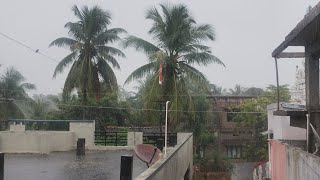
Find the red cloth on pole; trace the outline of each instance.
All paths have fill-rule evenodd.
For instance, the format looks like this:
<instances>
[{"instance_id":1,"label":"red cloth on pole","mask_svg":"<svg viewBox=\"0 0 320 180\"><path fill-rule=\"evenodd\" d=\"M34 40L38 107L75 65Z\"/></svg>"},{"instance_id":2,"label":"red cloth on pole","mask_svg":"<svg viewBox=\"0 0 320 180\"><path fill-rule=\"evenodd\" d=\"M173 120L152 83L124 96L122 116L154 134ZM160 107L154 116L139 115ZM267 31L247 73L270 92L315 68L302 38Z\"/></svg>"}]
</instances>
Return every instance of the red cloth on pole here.
<instances>
[{"instance_id":1,"label":"red cloth on pole","mask_svg":"<svg viewBox=\"0 0 320 180\"><path fill-rule=\"evenodd\" d=\"M159 85L162 85L163 78L162 73L162 64L160 64L159 69Z\"/></svg>"}]
</instances>

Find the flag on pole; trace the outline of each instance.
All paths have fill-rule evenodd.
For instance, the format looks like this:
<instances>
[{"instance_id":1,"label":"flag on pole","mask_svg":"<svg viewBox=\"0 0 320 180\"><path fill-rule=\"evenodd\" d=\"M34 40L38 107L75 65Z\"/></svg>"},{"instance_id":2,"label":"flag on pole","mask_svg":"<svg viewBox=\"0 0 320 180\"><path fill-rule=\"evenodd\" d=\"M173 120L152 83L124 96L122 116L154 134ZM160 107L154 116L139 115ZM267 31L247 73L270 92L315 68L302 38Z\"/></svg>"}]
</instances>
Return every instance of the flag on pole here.
<instances>
[{"instance_id":1,"label":"flag on pole","mask_svg":"<svg viewBox=\"0 0 320 180\"><path fill-rule=\"evenodd\" d=\"M162 63L160 63L159 70L159 85L162 85L163 78L162 73Z\"/></svg>"}]
</instances>

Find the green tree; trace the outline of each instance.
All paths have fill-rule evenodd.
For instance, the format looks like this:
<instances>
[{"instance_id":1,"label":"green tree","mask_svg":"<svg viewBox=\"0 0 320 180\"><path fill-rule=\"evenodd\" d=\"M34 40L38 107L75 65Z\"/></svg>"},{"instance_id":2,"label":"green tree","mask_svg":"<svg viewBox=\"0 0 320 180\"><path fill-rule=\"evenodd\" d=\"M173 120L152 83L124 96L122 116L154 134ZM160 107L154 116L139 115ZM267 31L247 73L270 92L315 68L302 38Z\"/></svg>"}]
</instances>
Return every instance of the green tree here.
<instances>
[{"instance_id":1,"label":"green tree","mask_svg":"<svg viewBox=\"0 0 320 180\"><path fill-rule=\"evenodd\" d=\"M197 24L186 6L182 5L160 5L161 12L155 7L147 11L145 18L152 21L152 27L148 32L152 37L155 43L154 44L140 38L133 36L127 37L124 42L124 47L133 47L138 51L142 51L147 55L149 62L132 72L125 82L128 83L133 80L142 78L148 76L148 80L145 85L144 104L148 107L154 106L152 101L160 100L171 101L171 109L176 110L180 110L184 108L184 102L190 101L190 96L187 85L190 82L197 85L199 89L208 89L209 84L205 76L192 65L196 64L205 66L213 62L221 65L225 65L220 60L211 53L210 47L203 45L204 42L215 39L214 29L209 24ZM177 111L171 115L170 123L178 123L180 113ZM162 85L158 85L158 76L160 64L162 64L163 81Z\"/></svg>"},{"instance_id":2,"label":"green tree","mask_svg":"<svg viewBox=\"0 0 320 180\"><path fill-rule=\"evenodd\" d=\"M26 83L25 81L25 77L18 71L13 67L10 67L5 70L5 72L1 75L0 80L0 120L3 121L8 119L9 118L24 118L25 116L25 109L27 108L22 108L23 106L24 101L31 101L32 99L28 97L27 90L30 90L35 89L35 85L30 83ZM1 128L4 128L3 124L1 124Z\"/></svg>"},{"instance_id":3,"label":"green tree","mask_svg":"<svg viewBox=\"0 0 320 180\"><path fill-rule=\"evenodd\" d=\"M268 98L271 102L276 103L278 100L278 91L277 86L271 85L270 85L266 88L266 92L262 95ZM290 98L291 98L290 93L288 86L289 85L280 85L279 88L279 101L282 102L289 102Z\"/></svg>"},{"instance_id":4,"label":"green tree","mask_svg":"<svg viewBox=\"0 0 320 180\"><path fill-rule=\"evenodd\" d=\"M244 95L253 96L259 96L263 94L264 92L265 91L261 88L252 87L248 88L243 92Z\"/></svg>"},{"instance_id":5,"label":"green tree","mask_svg":"<svg viewBox=\"0 0 320 180\"><path fill-rule=\"evenodd\" d=\"M210 92L214 95L222 95L226 93L226 89L225 89L221 86L219 86L215 84L210 84Z\"/></svg>"},{"instance_id":6,"label":"green tree","mask_svg":"<svg viewBox=\"0 0 320 180\"><path fill-rule=\"evenodd\" d=\"M236 84L234 88L235 89L230 88L229 91L231 94L232 95L242 95L243 94L245 90L240 84Z\"/></svg>"},{"instance_id":7,"label":"green tree","mask_svg":"<svg viewBox=\"0 0 320 180\"><path fill-rule=\"evenodd\" d=\"M35 89L35 85L30 83L25 83L25 77L18 71L13 67L9 67L11 68L7 68L3 75L1 77L0 81L0 85L1 89L0 90L0 97L8 100L9 99L13 99L20 100L24 99L29 98L26 92L26 90L31 90Z\"/></svg>"},{"instance_id":8,"label":"green tree","mask_svg":"<svg viewBox=\"0 0 320 180\"><path fill-rule=\"evenodd\" d=\"M84 6L80 11L76 5L71 9L78 21L74 22L68 22L64 27L68 29L70 37L62 37L55 40L49 46L67 47L70 49L71 53L61 60L59 64L56 66L53 77L62 72L68 65L72 64L71 68L65 81L64 88L64 93L69 93L76 88L81 94L84 103L88 100L88 96L99 99L101 94L101 83L102 81L106 89L110 91L116 90L118 86L116 77L110 65L110 64L115 68L120 69L120 66L114 56L125 57L124 53L118 49L107 45L116 42L120 40L119 33L127 32L123 29L119 28L107 28L111 22L111 16L109 12L104 10L97 6L90 8Z\"/></svg>"},{"instance_id":9,"label":"green tree","mask_svg":"<svg viewBox=\"0 0 320 180\"><path fill-rule=\"evenodd\" d=\"M277 89L274 85L269 85L266 90L262 95L255 99L249 99L242 101L239 106L240 112L244 112L236 115L234 119L238 122L238 126L252 127L253 133L253 137L252 141L245 143L243 147L243 158L249 161L257 161L266 160L268 157L267 141L266 137L261 134L261 132L266 131L268 127L267 126L267 105L277 102ZM284 102L288 102L290 98L290 94L289 92L288 85L280 86L280 101ZM245 113L247 112L257 112L255 113Z\"/></svg>"}]
</instances>

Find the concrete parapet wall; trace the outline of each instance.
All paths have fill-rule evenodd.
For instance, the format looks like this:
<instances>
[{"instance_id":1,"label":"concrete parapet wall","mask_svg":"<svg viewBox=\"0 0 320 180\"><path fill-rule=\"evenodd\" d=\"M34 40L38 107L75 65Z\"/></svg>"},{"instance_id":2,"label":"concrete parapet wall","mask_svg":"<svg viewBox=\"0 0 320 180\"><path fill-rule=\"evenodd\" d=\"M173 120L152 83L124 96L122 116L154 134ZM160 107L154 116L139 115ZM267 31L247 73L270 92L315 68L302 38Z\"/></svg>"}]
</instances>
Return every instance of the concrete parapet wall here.
<instances>
[{"instance_id":1,"label":"concrete parapet wall","mask_svg":"<svg viewBox=\"0 0 320 180\"><path fill-rule=\"evenodd\" d=\"M5 132L0 132L0 151L6 153L48 153L52 151L67 151L73 149L74 133L70 132L37 131L15 132L3 131Z\"/></svg>"},{"instance_id":2,"label":"concrete parapet wall","mask_svg":"<svg viewBox=\"0 0 320 180\"><path fill-rule=\"evenodd\" d=\"M13 132L24 132L25 130L25 125L19 124L13 124L15 125L10 125L10 129L9 130Z\"/></svg>"},{"instance_id":3,"label":"concrete parapet wall","mask_svg":"<svg viewBox=\"0 0 320 180\"><path fill-rule=\"evenodd\" d=\"M93 122L82 122L78 121L80 122L70 122L69 131L75 133L75 139L76 139L73 144L76 148L76 143L78 138L85 138L85 140L86 148L89 149L95 146L94 141L95 124L93 120Z\"/></svg>"},{"instance_id":4,"label":"concrete parapet wall","mask_svg":"<svg viewBox=\"0 0 320 180\"><path fill-rule=\"evenodd\" d=\"M136 180L169 180L173 179L178 180L186 178L188 179L192 179L193 155L193 137L192 133L177 133L177 142L178 144L174 147L167 149L167 157L163 157L154 164L148 169L137 177Z\"/></svg>"},{"instance_id":5,"label":"concrete parapet wall","mask_svg":"<svg viewBox=\"0 0 320 180\"><path fill-rule=\"evenodd\" d=\"M112 150L110 151L115 150L134 150L135 147L133 146L101 146L98 145L94 146L88 149L91 150L99 150L104 151L108 150L106 151Z\"/></svg>"},{"instance_id":6,"label":"concrete parapet wall","mask_svg":"<svg viewBox=\"0 0 320 180\"><path fill-rule=\"evenodd\" d=\"M271 140L271 159L270 163L271 167L271 179L295 180L320 180L320 157L314 155L295 147L293 147L287 144L284 144L275 140Z\"/></svg>"},{"instance_id":7,"label":"concrete parapet wall","mask_svg":"<svg viewBox=\"0 0 320 180\"><path fill-rule=\"evenodd\" d=\"M25 131L25 125L19 124L10 125L10 131L0 131L0 151L7 153L48 153L54 151L67 151L75 149L78 138L86 138L86 149L92 149L95 147L94 142L94 137L95 125L94 121L70 121L70 131Z\"/></svg>"},{"instance_id":8,"label":"concrete parapet wall","mask_svg":"<svg viewBox=\"0 0 320 180\"><path fill-rule=\"evenodd\" d=\"M128 132L127 137L127 145L130 146L134 146L138 144L143 144L143 133L141 132Z\"/></svg>"}]
</instances>

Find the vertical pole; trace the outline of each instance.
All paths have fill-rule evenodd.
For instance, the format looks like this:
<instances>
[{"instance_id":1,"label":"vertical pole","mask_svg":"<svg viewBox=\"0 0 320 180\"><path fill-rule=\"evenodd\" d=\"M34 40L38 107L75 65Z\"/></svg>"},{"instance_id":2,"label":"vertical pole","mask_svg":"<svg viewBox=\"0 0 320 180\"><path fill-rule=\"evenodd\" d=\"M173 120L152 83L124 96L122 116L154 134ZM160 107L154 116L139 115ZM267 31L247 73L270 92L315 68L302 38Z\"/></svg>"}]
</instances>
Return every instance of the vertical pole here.
<instances>
[{"instance_id":1,"label":"vertical pole","mask_svg":"<svg viewBox=\"0 0 320 180\"><path fill-rule=\"evenodd\" d=\"M4 180L4 153L0 153L0 180Z\"/></svg>"},{"instance_id":2,"label":"vertical pole","mask_svg":"<svg viewBox=\"0 0 320 180\"><path fill-rule=\"evenodd\" d=\"M104 143L106 147L107 144L107 135L106 131L103 132L104 136Z\"/></svg>"},{"instance_id":3,"label":"vertical pole","mask_svg":"<svg viewBox=\"0 0 320 180\"><path fill-rule=\"evenodd\" d=\"M308 118L310 118L309 114L305 115L307 116L307 125L306 129L307 127L306 134L307 145L306 150L310 149L309 148L309 134L310 128L309 130L310 124L310 119Z\"/></svg>"},{"instance_id":4,"label":"vertical pole","mask_svg":"<svg viewBox=\"0 0 320 180\"><path fill-rule=\"evenodd\" d=\"M280 106L280 95L279 82L278 67L277 58L275 58L275 64L276 70L276 74L277 88L277 110L279 110Z\"/></svg>"},{"instance_id":5,"label":"vertical pole","mask_svg":"<svg viewBox=\"0 0 320 180\"><path fill-rule=\"evenodd\" d=\"M120 176L120 180L132 180L133 163L133 156L131 155L122 155L121 158Z\"/></svg>"},{"instance_id":6,"label":"vertical pole","mask_svg":"<svg viewBox=\"0 0 320 180\"><path fill-rule=\"evenodd\" d=\"M77 145L77 153L75 153L79 156L80 155L85 155L85 138L78 138Z\"/></svg>"},{"instance_id":7,"label":"vertical pole","mask_svg":"<svg viewBox=\"0 0 320 180\"><path fill-rule=\"evenodd\" d=\"M118 132L115 132L116 138L116 147L118 144Z\"/></svg>"},{"instance_id":8,"label":"vertical pole","mask_svg":"<svg viewBox=\"0 0 320 180\"><path fill-rule=\"evenodd\" d=\"M164 102L160 101L159 104L160 102L160 118L159 122L160 126L160 135L162 138L162 125L163 115L162 108L163 110L162 103Z\"/></svg>"},{"instance_id":9,"label":"vertical pole","mask_svg":"<svg viewBox=\"0 0 320 180\"><path fill-rule=\"evenodd\" d=\"M167 133L168 129L167 131L168 121L168 105L170 101L167 101L166 104L166 112L165 127L165 143L164 141L165 145L164 152L166 158L167 153L166 149L167 151Z\"/></svg>"},{"instance_id":10,"label":"vertical pole","mask_svg":"<svg viewBox=\"0 0 320 180\"><path fill-rule=\"evenodd\" d=\"M305 47L306 56L305 61L305 67L306 89L306 103L307 111L309 115L309 123L313 125L318 133L320 132L320 125L319 118L320 120L319 105L319 57L318 53L313 52L314 47L312 46L316 46L318 45L311 44ZM309 143L308 152L313 152L314 150L315 139L312 133L311 134L309 130L308 135L309 139ZM309 126L308 124L307 127Z\"/></svg>"}]
</instances>

